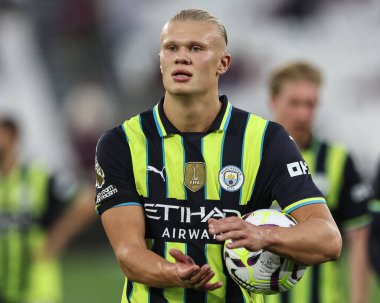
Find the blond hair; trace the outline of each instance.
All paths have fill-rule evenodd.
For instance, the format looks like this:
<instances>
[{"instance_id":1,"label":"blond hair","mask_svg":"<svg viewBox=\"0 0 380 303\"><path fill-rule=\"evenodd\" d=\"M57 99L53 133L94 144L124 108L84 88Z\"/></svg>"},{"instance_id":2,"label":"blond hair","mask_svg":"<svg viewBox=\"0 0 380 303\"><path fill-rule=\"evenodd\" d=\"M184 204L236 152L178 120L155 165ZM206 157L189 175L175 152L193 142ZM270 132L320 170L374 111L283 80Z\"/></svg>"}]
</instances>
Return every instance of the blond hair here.
<instances>
[{"instance_id":1,"label":"blond hair","mask_svg":"<svg viewBox=\"0 0 380 303\"><path fill-rule=\"evenodd\" d=\"M179 11L179 12L169 19L168 23L170 23L178 21L202 21L211 23L216 25L219 33L221 34L227 46L228 42L228 39L226 30L223 24L220 19L212 15L208 12L200 9L186 9Z\"/></svg>"},{"instance_id":2,"label":"blond hair","mask_svg":"<svg viewBox=\"0 0 380 303\"><path fill-rule=\"evenodd\" d=\"M295 61L279 67L272 72L269 81L270 92L272 96L277 96L280 92L285 82L292 81L306 81L315 84L319 87L322 83L323 79L321 72L316 66L304 61Z\"/></svg>"}]
</instances>

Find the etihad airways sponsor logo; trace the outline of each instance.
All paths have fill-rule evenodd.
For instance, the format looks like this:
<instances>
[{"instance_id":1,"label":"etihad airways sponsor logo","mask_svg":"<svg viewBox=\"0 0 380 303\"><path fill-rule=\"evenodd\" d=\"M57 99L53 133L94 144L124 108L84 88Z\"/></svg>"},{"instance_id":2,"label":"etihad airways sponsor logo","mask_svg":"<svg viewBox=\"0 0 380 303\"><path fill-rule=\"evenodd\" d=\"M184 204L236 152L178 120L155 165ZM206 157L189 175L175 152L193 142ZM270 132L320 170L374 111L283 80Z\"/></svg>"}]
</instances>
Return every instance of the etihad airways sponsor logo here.
<instances>
[{"instance_id":1,"label":"etihad airways sponsor logo","mask_svg":"<svg viewBox=\"0 0 380 303\"><path fill-rule=\"evenodd\" d=\"M233 209L220 209L216 207L206 211L206 207L199 207L199 209L195 210L190 207L186 207L177 205L159 204L149 204L148 203L144 204L146 217L153 220L164 220L162 221L178 220L182 223L205 222L211 218L223 218L227 216L241 216L240 211Z\"/></svg>"},{"instance_id":2,"label":"etihad airways sponsor logo","mask_svg":"<svg viewBox=\"0 0 380 303\"><path fill-rule=\"evenodd\" d=\"M212 239L214 240L216 239L216 235L210 235L207 230L208 229L192 229L176 228L172 228L166 227L163 232L161 237L165 239L187 240L198 240L198 239L202 240L206 239L208 240Z\"/></svg>"}]
</instances>

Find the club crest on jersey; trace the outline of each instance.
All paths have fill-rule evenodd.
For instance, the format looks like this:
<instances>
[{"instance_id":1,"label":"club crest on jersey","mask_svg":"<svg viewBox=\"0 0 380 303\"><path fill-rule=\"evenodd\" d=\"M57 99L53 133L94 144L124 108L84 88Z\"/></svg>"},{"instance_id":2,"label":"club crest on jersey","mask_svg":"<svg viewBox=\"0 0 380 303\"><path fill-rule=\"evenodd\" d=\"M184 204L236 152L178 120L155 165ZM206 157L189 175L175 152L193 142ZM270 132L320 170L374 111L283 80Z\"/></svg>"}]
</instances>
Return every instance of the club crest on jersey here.
<instances>
[{"instance_id":1,"label":"club crest on jersey","mask_svg":"<svg viewBox=\"0 0 380 303\"><path fill-rule=\"evenodd\" d=\"M105 175L103 170L100 166L97 160L98 159L95 159L95 163L96 177L96 188L97 188L101 189L105 182Z\"/></svg>"},{"instance_id":2,"label":"club crest on jersey","mask_svg":"<svg viewBox=\"0 0 380 303\"><path fill-rule=\"evenodd\" d=\"M219 173L219 182L223 189L227 191L232 192L239 190L242 186L244 182L244 177L243 173L239 167L233 165L230 165L223 167Z\"/></svg>"},{"instance_id":3,"label":"club crest on jersey","mask_svg":"<svg viewBox=\"0 0 380 303\"><path fill-rule=\"evenodd\" d=\"M184 178L184 182L186 187L193 192L197 191L203 187L205 183L205 163L203 162L189 162L185 164Z\"/></svg>"}]
</instances>

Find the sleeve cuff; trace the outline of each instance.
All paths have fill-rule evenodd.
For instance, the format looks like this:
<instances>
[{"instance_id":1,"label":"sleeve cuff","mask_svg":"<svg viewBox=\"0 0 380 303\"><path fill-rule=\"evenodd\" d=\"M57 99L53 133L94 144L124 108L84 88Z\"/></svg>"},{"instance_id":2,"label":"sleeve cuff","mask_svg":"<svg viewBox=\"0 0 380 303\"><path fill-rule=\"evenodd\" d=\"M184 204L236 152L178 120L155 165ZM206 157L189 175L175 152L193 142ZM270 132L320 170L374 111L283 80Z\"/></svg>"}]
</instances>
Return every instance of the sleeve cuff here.
<instances>
[{"instance_id":1,"label":"sleeve cuff","mask_svg":"<svg viewBox=\"0 0 380 303\"><path fill-rule=\"evenodd\" d=\"M97 213L99 216L105 212L107 210L113 208L125 206L141 206L143 205L139 202L120 202L122 203L117 203L109 205L104 205L100 204L96 205L95 209Z\"/></svg>"},{"instance_id":2,"label":"sleeve cuff","mask_svg":"<svg viewBox=\"0 0 380 303\"><path fill-rule=\"evenodd\" d=\"M351 219L347 220L343 223L343 227L345 231L348 231L356 229L369 225L371 222L371 216L367 214L365 214L358 217Z\"/></svg>"},{"instance_id":3,"label":"sleeve cuff","mask_svg":"<svg viewBox=\"0 0 380 303\"><path fill-rule=\"evenodd\" d=\"M309 198L301 200L300 200L289 205L285 208L283 210L284 213L289 214L295 210L301 207L312 204L317 204L322 203L326 204L326 200L324 198L320 197L311 197L313 198Z\"/></svg>"},{"instance_id":4,"label":"sleeve cuff","mask_svg":"<svg viewBox=\"0 0 380 303\"><path fill-rule=\"evenodd\" d=\"M380 200L374 199L376 200L371 200L369 203L368 207L371 212L376 213L380 213Z\"/></svg>"}]
</instances>

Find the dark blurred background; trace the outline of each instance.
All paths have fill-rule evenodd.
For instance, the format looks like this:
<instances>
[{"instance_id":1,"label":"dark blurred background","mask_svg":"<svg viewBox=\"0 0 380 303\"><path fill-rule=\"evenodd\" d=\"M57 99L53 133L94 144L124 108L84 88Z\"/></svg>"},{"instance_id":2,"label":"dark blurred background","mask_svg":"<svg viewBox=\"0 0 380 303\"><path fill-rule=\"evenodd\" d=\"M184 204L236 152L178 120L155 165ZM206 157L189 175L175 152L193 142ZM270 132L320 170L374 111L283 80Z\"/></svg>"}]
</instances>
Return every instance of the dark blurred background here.
<instances>
[{"instance_id":1,"label":"dark blurred background","mask_svg":"<svg viewBox=\"0 0 380 303\"><path fill-rule=\"evenodd\" d=\"M230 71L221 79L221 93L226 93L234 105L270 119L268 104L267 80L269 71L275 66L291 59L306 59L318 65L324 73L325 81L316 131L323 138L341 142L352 150L361 172L367 181L375 174L374 165L380 159L380 143L378 139L380 124L380 0L267 0L201 1L69 0L0 0L0 112L17 116L23 130L23 158L40 158L54 170L69 168L80 178L94 182L94 153L97 140L104 131L123 122L127 118L155 104L163 94L158 59L160 30L167 19L183 8L197 7L208 10L223 20L229 35L232 64ZM72 243L64 257L65 302L119 302L123 278L115 261L99 220L97 220Z\"/></svg>"}]
</instances>

